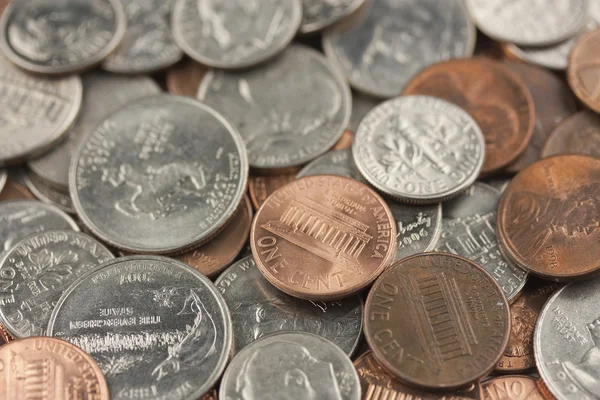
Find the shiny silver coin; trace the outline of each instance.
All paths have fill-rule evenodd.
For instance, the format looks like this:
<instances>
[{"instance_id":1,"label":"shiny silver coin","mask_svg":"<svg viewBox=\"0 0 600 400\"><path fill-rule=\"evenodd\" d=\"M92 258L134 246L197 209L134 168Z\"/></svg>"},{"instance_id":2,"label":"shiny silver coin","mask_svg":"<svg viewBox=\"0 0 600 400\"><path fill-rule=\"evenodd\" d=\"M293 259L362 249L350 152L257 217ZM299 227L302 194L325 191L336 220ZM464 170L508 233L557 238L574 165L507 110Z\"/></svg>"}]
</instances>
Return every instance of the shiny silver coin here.
<instances>
[{"instance_id":1,"label":"shiny silver coin","mask_svg":"<svg viewBox=\"0 0 600 400\"><path fill-rule=\"evenodd\" d=\"M168 258L152 256L133 256L120 258L104 264L70 286L58 302L50 320L47 334L69 341L92 355L104 373L113 400L137 398L142 394L147 398L161 399L197 400L213 386L222 374L230 354L232 339L231 319L224 300L210 280L190 267Z\"/></svg>"},{"instance_id":2,"label":"shiny silver coin","mask_svg":"<svg viewBox=\"0 0 600 400\"><path fill-rule=\"evenodd\" d=\"M360 124L366 115L373 109L378 105L382 103L382 100L379 98L371 96L356 92L352 92L352 109L349 126L348 128L351 132L356 133Z\"/></svg>"},{"instance_id":3,"label":"shiny silver coin","mask_svg":"<svg viewBox=\"0 0 600 400\"><path fill-rule=\"evenodd\" d=\"M353 143L353 156L358 168L363 176L374 186L383 193L404 202L419 204L428 204L440 202L456 196L467 189L476 179L484 162L485 144L482 132L472 117L459 107L443 100L427 96L403 96L388 101L378 106L367 115L360 125Z\"/></svg>"},{"instance_id":4,"label":"shiny silver coin","mask_svg":"<svg viewBox=\"0 0 600 400\"><path fill-rule=\"evenodd\" d=\"M268 60L285 49L295 36L302 19L302 0L177 0L173 13L173 33L176 41L186 54L195 60L210 67L227 69L247 68Z\"/></svg>"},{"instance_id":5,"label":"shiny silver coin","mask_svg":"<svg viewBox=\"0 0 600 400\"><path fill-rule=\"evenodd\" d=\"M296 176L297 179L307 176L330 174L331 175L337 175L346 177L361 181L365 181L357 168L353 158L351 149L343 149L325 153L304 167Z\"/></svg>"},{"instance_id":6,"label":"shiny silver coin","mask_svg":"<svg viewBox=\"0 0 600 400\"><path fill-rule=\"evenodd\" d=\"M527 46L541 46L554 44L572 37L586 24L588 16L588 0L556 0L548 1L516 0L508 2L504 0L466 0L467 8L481 31L492 38L502 42L507 42Z\"/></svg>"},{"instance_id":7,"label":"shiny silver coin","mask_svg":"<svg viewBox=\"0 0 600 400\"><path fill-rule=\"evenodd\" d=\"M252 256L248 256L231 265L216 281L215 285L224 298L232 315L234 344L234 353L238 352L256 340L273 333L284 331L299 331L317 334L331 341L342 349L346 354L351 355L356 348L361 337L363 316L363 302L358 295L349 297L339 301L319 302L303 300L289 296L272 286L259 271Z\"/></svg>"},{"instance_id":8,"label":"shiny silver coin","mask_svg":"<svg viewBox=\"0 0 600 400\"><path fill-rule=\"evenodd\" d=\"M65 212L71 214L75 214L75 208L68 191L62 190L45 181L29 170L24 177L26 186L35 196L37 198L43 202L56 207Z\"/></svg>"},{"instance_id":9,"label":"shiny silver coin","mask_svg":"<svg viewBox=\"0 0 600 400\"><path fill-rule=\"evenodd\" d=\"M115 247L131 252L172 253L202 244L219 232L233 215L243 197L248 177L248 163L245 149L240 135L224 118L212 109L192 99L168 95L158 95L132 102L106 118L82 141L71 162L69 188L76 210L83 223L98 237Z\"/></svg>"},{"instance_id":10,"label":"shiny silver coin","mask_svg":"<svg viewBox=\"0 0 600 400\"><path fill-rule=\"evenodd\" d=\"M65 74L79 71L92 67L107 57L121 41L125 32L126 20L124 10L119 0L29 0L25 1L13 1L4 12L0 26L0 46L7 57L21 68L37 73L50 74Z\"/></svg>"},{"instance_id":11,"label":"shiny silver coin","mask_svg":"<svg viewBox=\"0 0 600 400\"><path fill-rule=\"evenodd\" d=\"M323 40L324 52L343 71L353 87L361 92L380 97L391 97L399 95L406 83L418 72L426 66L449 59L467 57L473 54L475 42L475 28L468 16L460 0L377 0L364 9L364 14L353 24L342 24L325 33Z\"/></svg>"},{"instance_id":12,"label":"shiny silver coin","mask_svg":"<svg viewBox=\"0 0 600 400\"><path fill-rule=\"evenodd\" d=\"M310 333L292 332L284 332L266 337L256 341L244 349L234 358L225 372L220 387L219 398L226 399L262 400L267 399L339 400L359 400L361 396L360 381L351 361L341 349L322 337Z\"/></svg>"},{"instance_id":13,"label":"shiny silver coin","mask_svg":"<svg viewBox=\"0 0 600 400\"><path fill-rule=\"evenodd\" d=\"M0 129L0 164L12 164L21 162L26 158L41 154L60 140L75 120L80 110L82 99L82 83L78 76L74 76L57 79L47 79L27 74L10 63L4 56L0 55L0 89L3 94L1 98L2 103L3 123Z\"/></svg>"},{"instance_id":14,"label":"shiny silver coin","mask_svg":"<svg viewBox=\"0 0 600 400\"><path fill-rule=\"evenodd\" d=\"M0 320L13 336L20 338L45 335L50 317L56 303L67 288L75 281L92 270L100 264L115 258L104 246L90 236L71 230L60 230L35 233L22 240L3 254L0 263L0 275L5 282L3 301L0 301Z\"/></svg>"},{"instance_id":15,"label":"shiny silver coin","mask_svg":"<svg viewBox=\"0 0 600 400\"><path fill-rule=\"evenodd\" d=\"M80 114L78 119L69 131L66 139L40 157L30 161L27 165L35 174L52 185L68 193L68 174L71 158L77 147L84 136L96 127L99 122L109 114L121 108L126 104L136 99L160 93L160 87L150 78L141 76L137 77L125 77L99 72L90 72L82 76L84 94Z\"/></svg>"},{"instance_id":16,"label":"shiny silver coin","mask_svg":"<svg viewBox=\"0 0 600 400\"><path fill-rule=\"evenodd\" d=\"M8 174L6 170L0 170L0 192L1 192L5 185L8 178Z\"/></svg>"},{"instance_id":17,"label":"shiny silver coin","mask_svg":"<svg viewBox=\"0 0 600 400\"><path fill-rule=\"evenodd\" d=\"M312 34L323 30L339 22L353 13L367 1L365 0L302 0L303 6L303 11L302 22L299 31L302 34Z\"/></svg>"},{"instance_id":18,"label":"shiny silver coin","mask_svg":"<svg viewBox=\"0 0 600 400\"><path fill-rule=\"evenodd\" d=\"M247 146L250 166L263 169L280 169L304 164L324 153L336 143L347 127L351 111L351 94L346 82L321 54L305 46L292 44L283 54L261 68L235 73L216 70L210 71L203 80L198 93L198 99L219 111L238 128Z\"/></svg>"},{"instance_id":19,"label":"shiny silver coin","mask_svg":"<svg viewBox=\"0 0 600 400\"><path fill-rule=\"evenodd\" d=\"M106 70L113 72L130 74L147 73L163 69L174 64L182 58L183 52L175 42L171 31L171 13L175 0L120 0L124 7L127 18L127 30L122 41L115 51L108 56L102 66Z\"/></svg>"},{"instance_id":20,"label":"shiny silver coin","mask_svg":"<svg viewBox=\"0 0 600 400\"><path fill-rule=\"evenodd\" d=\"M499 249L496 231L497 210L501 194L498 190L490 186L476 182L466 193L444 204L444 210L442 234L434 251L456 254L474 261L488 272L498 284L509 301L513 300L520 294L524 287L528 276L527 272L517 267L511 262L504 258Z\"/></svg>"}]
</instances>

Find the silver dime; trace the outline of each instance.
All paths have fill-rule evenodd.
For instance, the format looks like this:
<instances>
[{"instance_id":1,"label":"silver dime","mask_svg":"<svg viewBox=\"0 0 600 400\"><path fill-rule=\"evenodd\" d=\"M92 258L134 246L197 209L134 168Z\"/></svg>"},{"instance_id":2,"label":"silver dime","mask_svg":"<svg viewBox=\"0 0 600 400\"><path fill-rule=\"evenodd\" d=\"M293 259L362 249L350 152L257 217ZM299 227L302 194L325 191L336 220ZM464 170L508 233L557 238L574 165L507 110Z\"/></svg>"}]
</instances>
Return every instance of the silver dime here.
<instances>
[{"instance_id":1,"label":"silver dime","mask_svg":"<svg viewBox=\"0 0 600 400\"><path fill-rule=\"evenodd\" d=\"M501 194L498 190L488 185L476 182L466 193L444 204L444 210L442 234L434 251L451 253L470 259L485 269L496 281L509 301L515 299L521 292L527 280L528 273L506 260L501 253L498 244L496 229L497 210Z\"/></svg>"},{"instance_id":2,"label":"silver dime","mask_svg":"<svg viewBox=\"0 0 600 400\"><path fill-rule=\"evenodd\" d=\"M357 10L364 4L366 0L302 0L303 6L303 12L302 21L299 32L303 34L308 34L317 32L329 27L349 16Z\"/></svg>"},{"instance_id":3,"label":"silver dime","mask_svg":"<svg viewBox=\"0 0 600 400\"><path fill-rule=\"evenodd\" d=\"M220 387L219 398L228 399L260 400L273 399L333 400L359 400L361 396L360 381L352 362L343 351L322 337L310 333L292 332L284 332L266 337L256 341L244 349L234 358L225 372Z\"/></svg>"},{"instance_id":4,"label":"silver dime","mask_svg":"<svg viewBox=\"0 0 600 400\"><path fill-rule=\"evenodd\" d=\"M6 170L0 170L0 192L1 192L5 185L8 177L8 174Z\"/></svg>"},{"instance_id":5,"label":"silver dime","mask_svg":"<svg viewBox=\"0 0 600 400\"><path fill-rule=\"evenodd\" d=\"M0 273L3 283L3 289L0 295L0 320L13 336L19 338L45 335L49 319L56 303L67 288L75 281L99 265L114 258L110 251L90 236L71 230L60 230L35 233L22 240L3 254L0 263Z\"/></svg>"},{"instance_id":6,"label":"silver dime","mask_svg":"<svg viewBox=\"0 0 600 400\"><path fill-rule=\"evenodd\" d=\"M47 333L75 344L94 357L105 375L113 400L137 398L142 394L148 399L162 399L197 400L214 385L222 373L228 360L232 342L231 319L223 298L207 278L189 266L168 258L152 256L132 256L120 258L104 264L76 282L63 294L52 314Z\"/></svg>"},{"instance_id":7,"label":"silver dime","mask_svg":"<svg viewBox=\"0 0 600 400\"><path fill-rule=\"evenodd\" d=\"M123 40L116 50L107 57L102 66L106 70L118 73L147 73L166 68L174 64L182 58L183 52L175 42L171 31L171 13L175 0L120 0L123 4L127 18L127 30Z\"/></svg>"},{"instance_id":8,"label":"silver dime","mask_svg":"<svg viewBox=\"0 0 600 400\"><path fill-rule=\"evenodd\" d=\"M72 156L83 137L93 129L107 115L119 109L130 101L162 92L159 87L151 78L141 76L137 77L126 77L100 72L90 72L82 76L84 92L80 116L71 129L69 129L67 138L41 157L31 160L28 164L31 170L39 177L58 188L68 192L68 173L70 161Z\"/></svg>"},{"instance_id":9,"label":"silver dime","mask_svg":"<svg viewBox=\"0 0 600 400\"><path fill-rule=\"evenodd\" d=\"M284 331L299 331L317 334L333 342L349 355L353 353L357 346L361 337L363 314L363 302L358 295L349 297L339 301L319 302L303 300L289 296L272 286L259 271L252 256L248 256L231 265L214 283L225 299L232 315L234 346L235 354L256 340L273 333Z\"/></svg>"},{"instance_id":10,"label":"silver dime","mask_svg":"<svg viewBox=\"0 0 600 400\"><path fill-rule=\"evenodd\" d=\"M302 16L302 0L177 0L173 13L173 32L176 41L188 56L205 65L217 68L241 68L250 67L267 60L283 50L293 39L300 25Z\"/></svg>"},{"instance_id":11,"label":"silver dime","mask_svg":"<svg viewBox=\"0 0 600 400\"><path fill-rule=\"evenodd\" d=\"M569 38L577 33L587 21L588 13L588 0L515 0L511 1L499 0L466 0L467 8L482 32L496 40L527 46L540 46L554 44Z\"/></svg>"},{"instance_id":12,"label":"silver dime","mask_svg":"<svg viewBox=\"0 0 600 400\"><path fill-rule=\"evenodd\" d=\"M296 176L297 179L307 176L328 174L333 175L337 175L355 179L355 180L364 181L364 179L357 168L353 158L351 149L342 149L328 152L322 155L304 167Z\"/></svg>"},{"instance_id":13,"label":"silver dime","mask_svg":"<svg viewBox=\"0 0 600 400\"><path fill-rule=\"evenodd\" d=\"M378 106L367 115L359 127L353 145L353 156L358 168L364 177L380 191L404 202L424 204L440 202L456 196L466 189L476 180L484 161L485 142L482 132L472 117L459 107L443 100L427 96L403 96L388 101Z\"/></svg>"},{"instance_id":14,"label":"silver dime","mask_svg":"<svg viewBox=\"0 0 600 400\"><path fill-rule=\"evenodd\" d=\"M247 157L241 137L226 120L212 109L192 99L168 95L160 95L134 101L106 118L82 141L71 162L69 187L76 210L83 223L96 235L109 244L129 252L171 253L199 245L213 237L233 215L243 197L248 175Z\"/></svg>"},{"instance_id":15,"label":"silver dime","mask_svg":"<svg viewBox=\"0 0 600 400\"><path fill-rule=\"evenodd\" d=\"M293 167L304 164L324 153L336 143L348 125L351 109L351 94L346 82L321 54L305 46L292 44L283 54L261 68L235 73L216 70L210 71L203 80L197 96L200 100L219 111L239 129L248 150L250 166L265 169Z\"/></svg>"},{"instance_id":16,"label":"silver dime","mask_svg":"<svg viewBox=\"0 0 600 400\"><path fill-rule=\"evenodd\" d=\"M29 170L24 177L25 183L27 187L35 196L37 198L45 203L54 206L67 213L71 214L75 214L75 210L74 205L68 191L62 190L48 183Z\"/></svg>"},{"instance_id":17,"label":"silver dime","mask_svg":"<svg viewBox=\"0 0 600 400\"><path fill-rule=\"evenodd\" d=\"M325 33L323 40L324 50L328 57L336 63L345 74L354 88L373 96L388 97L399 95L407 81L426 66L448 59L472 56L475 43L475 28L468 16L460 0L377 0L364 9L364 14L353 24L342 24Z\"/></svg>"},{"instance_id":18,"label":"silver dime","mask_svg":"<svg viewBox=\"0 0 600 400\"><path fill-rule=\"evenodd\" d=\"M349 126L348 128L351 132L356 133L360 124L366 115L374 108L383 101L379 98L363 94L356 92L352 92L352 109Z\"/></svg>"},{"instance_id":19,"label":"silver dime","mask_svg":"<svg viewBox=\"0 0 600 400\"><path fill-rule=\"evenodd\" d=\"M9 59L20 67L33 72L48 74L66 74L89 68L100 62L110 54L122 40L125 32L126 20L123 8L119 0L29 0L25 1L13 1L4 12L1 23L0 46Z\"/></svg>"}]
</instances>

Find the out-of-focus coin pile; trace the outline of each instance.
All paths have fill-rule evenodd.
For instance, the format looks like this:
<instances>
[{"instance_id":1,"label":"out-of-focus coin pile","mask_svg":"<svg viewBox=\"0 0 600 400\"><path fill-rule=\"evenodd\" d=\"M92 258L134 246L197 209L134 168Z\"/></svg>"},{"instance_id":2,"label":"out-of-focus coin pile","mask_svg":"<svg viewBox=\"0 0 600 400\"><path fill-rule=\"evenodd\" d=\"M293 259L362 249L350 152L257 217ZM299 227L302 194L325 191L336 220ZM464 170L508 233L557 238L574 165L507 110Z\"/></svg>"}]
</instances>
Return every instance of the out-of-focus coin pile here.
<instances>
[{"instance_id":1,"label":"out-of-focus coin pile","mask_svg":"<svg viewBox=\"0 0 600 400\"><path fill-rule=\"evenodd\" d=\"M455 399L600 400L600 27L600 0L19 0L0 2L0 100L2 104L0 134L0 399L346 400Z\"/></svg>"}]
</instances>

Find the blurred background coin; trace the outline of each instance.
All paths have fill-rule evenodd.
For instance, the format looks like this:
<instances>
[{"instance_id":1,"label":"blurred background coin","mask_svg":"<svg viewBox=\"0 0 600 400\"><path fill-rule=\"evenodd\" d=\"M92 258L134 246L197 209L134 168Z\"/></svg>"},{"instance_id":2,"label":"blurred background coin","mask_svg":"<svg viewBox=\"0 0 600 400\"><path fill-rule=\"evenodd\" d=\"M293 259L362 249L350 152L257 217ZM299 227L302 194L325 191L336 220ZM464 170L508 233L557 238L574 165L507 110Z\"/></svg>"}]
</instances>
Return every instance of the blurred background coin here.
<instances>
[{"instance_id":1,"label":"blurred background coin","mask_svg":"<svg viewBox=\"0 0 600 400\"><path fill-rule=\"evenodd\" d=\"M195 98L197 94L201 81L209 69L192 60L187 59L168 69L166 73L166 85L169 92L175 94Z\"/></svg>"},{"instance_id":2,"label":"blurred background coin","mask_svg":"<svg viewBox=\"0 0 600 400\"><path fill-rule=\"evenodd\" d=\"M575 114L556 127L546 141L541 153L541 158L564 154L580 154L600 158L600 116L592 111L588 110L584 110Z\"/></svg>"},{"instance_id":3,"label":"blurred background coin","mask_svg":"<svg viewBox=\"0 0 600 400\"><path fill-rule=\"evenodd\" d=\"M43 179L29 170L24 177L27 188L34 194L36 198L48 204L56 207L69 214L75 214L75 209L68 190L60 189L55 186L53 186Z\"/></svg>"},{"instance_id":4,"label":"blurred background coin","mask_svg":"<svg viewBox=\"0 0 600 400\"><path fill-rule=\"evenodd\" d=\"M31 199L36 198L27 188L20 184L12 180L7 180L6 184L0 193L0 202L12 200L23 199L27 198Z\"/></svg>"},{"instance_id":5,"label":"blurred background coin","mask_svg":"<svg viewBox=\"0 0 600 400\"><path fill-rule=\"evenodd\" d=\"M600 112L600 98L598 95L598 89L600 86L600 78L598 74L598 64L600 57L597 53L596 50L600 44L600 27L582 36L577 42L570 53L567 72L567 79L571 88L580 101L581 101L588 107L596 112Z\"/></svg>"},{"instance_id":6,"label":"blurred background coin","mask_svg":"<svg viewBox=\"0 0 600 400\"><path fill-rule=\"evenodd\" d=\"M546 397L540 392L536 383L538 379L529 376L521 375L512 375L510 376L498 377L487 380L482 383L483 399L486 400L546 400Z\"/></svg>"},{"instance_id":7,"label":"blurred background coin","mask_svg":"<svg viewBox=\"0 0 600 400\"><path fill-rule=\"evenodd\" d=\"M303 7L302 20L299 30L300 34L313 34L331 26L345 19L361 7L368 0L302 0Z\"/></svg>"},{"instance_id":8,"label":"blurred background coin","mask_svg":"<svg viewBox=\"0 0 600 400\"><path fill-rule=\"evenodd\" d=\"M284 172L280 174L260 176L250 176L248 185L249 189L248 191L254 208L258 210L270 195L278 189L286 184L295 180L297 174L297 170L292 170L289 172Z\"/></svg>"}]
</instances>

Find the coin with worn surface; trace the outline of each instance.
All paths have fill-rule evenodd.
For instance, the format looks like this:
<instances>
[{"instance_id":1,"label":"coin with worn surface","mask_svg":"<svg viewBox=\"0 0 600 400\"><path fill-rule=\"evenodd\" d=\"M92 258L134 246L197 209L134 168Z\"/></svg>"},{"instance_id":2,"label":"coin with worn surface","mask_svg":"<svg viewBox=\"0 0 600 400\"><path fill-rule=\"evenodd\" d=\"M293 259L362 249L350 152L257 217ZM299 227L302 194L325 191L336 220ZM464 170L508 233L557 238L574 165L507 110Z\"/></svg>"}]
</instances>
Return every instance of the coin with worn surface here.
<instances>
[{"instance_id":1,"label":"coin with worn surface","mask_svg":"<svg viewBox=\"0 0 600 400\"><path fill-rule=\"evenodd\" d=\"M166 82L167 90L171 93L195 98L197 94L201 81L207 72L208 68L192 60L187 59L168 69L166 73Z\"/></svg>"},{"instance_id":2,"label":"coin with worn surface","mask_svg":"<svg viewBox=\"0 0 600 400\"><path fill-rule=\"evenodd\" d=\"M482 174L489 174L497 171L509 164L525 151L533 132L535 120L535 111L532 97L522 80L495 61L482 58L475 59L454 60L434 65L422 71L406 85L403 95L425 95L437 97L458 105L470 114L478 124L485 138L485 161L481 171Z\"/></svg>"},{"instance_id":3,"label":"coin with worn surface","mask_svg":"<svg viewBox=\"0 0 600 400\"><path fill-rule=\"evenodd\" d=\"M351 111L351 95L347 84L340 75L320 53L302 45L292 45L280 56L263 67L242 72L210 71L202 81L198 95L201 101L220 112L236 126L245 142L251 167L262 169L279 169L302 165L324 153L336 143L347 127Z\"/></svg>"},{"instance_id":4,"label":"coin with worn surface","mask_svg":"<svg viewBox=\"0 0 600 400\"><path fill-rule=\"evenodd\" d=\"M586 110L577 113L566 120L552 131L545 144L541 153L541 157L544 158L555 155L568 154L580 154L600 158L600 116L590 110Z\"/></svg>"},{"instance_id":5,"label":"coin with worn surface","mask_svg":"<svg viewBox=\"0 0 600 400\"><path fill-rule=\"evenodd\" d=\"M597 245L600 239L600 159L579 155L561 155L538 161L517 175L511 182L503 194L499 205L497 226L500 245L504 253L518 265L532 273L546 279L557 280L570 280L586 277L600 271L600 247Z\"/></svg>"},{"instance_id":6,"label":"coin with worn surface","mask_svg":"<svg viewBox=\"0 0 600 400\"><path fill-rule=\"evenodd\" d=\"M276 190L290 182L294 181L296 177L297 171L292 171L276 175L256 176L252 176L249 178L248 191L254 208L258 210L270 195L276 191Z\"/></svg>"},{"instance_id":7,"label":"coin with worn surface","mask_svg":"<svg viewBox=\"0 0 600 400\"><path fill-rule=\"evenodd\" d=\"M474 262L454 255L442 253L427 253L409 257L397 262L385 271L374 284L368 296L365 307L365 335L376 359L388 370L404 383L427 389L450 389L462 387L476 381L490 372L500 357L508 341L510 326L509 305L501 289L489 274Z\"/></svg>"},{"instance_id":8,"label":"coin with worn surface","mask_svg":"<svg viewBox=\"0 0 600 400\"><path fill-rule=\"evenodd\" d=\"M247 158L243 143L237 131L219 114L212 109L192 99L169 95L158 95L134 101L107 117L85 137L72 159L70 170L70 191L77 212L83 223L96 235L113 246L130 252L169 253L190 249L209 240L222 229L234 213L243 198L248 174Z\"/></svg>"},{"instance_id":9,"label":"coin with worn surface","mask_svg":"<svg viewBox=\"0 0 600 400\"><path fill-rule=\"evenodd\" d=\"M442 2L435 0L378 0L369 5L356 23L350 24L341 24L325 33L323 40L323 46L326 54L345 74L353 87L362 92L379 97L391 97L399 95L406 83L415 74L426 66L448 59L472 56L475 44L475 28L468 16L460 0L449 0Z\"/></svg>"},{"instance_id":10,"label":"coin with worn surface","mask_svg":"<svg viewBox=\"0 0 600 400\"><path fill-rule=\"evenodd\" d=\"M256 400L260 399L359 400L361 389L357 373L348 357L341 349L322 337L310 333L300 332L284 332L265 337L254 342L237 354L225 372L220 387L219 397L223 399L233 399Z\"/></svg>"},{"instance_id":11,"label":"coin with worn surface","mask_svg":"<svg viewBox=\"0 0 600 400\"><path fill-rule=\"evenodd\" d=\"M0 304L0 320L12 335L19 338L44 335L47 329L47 325L54 307L64 291L75 281L92 270L98 265L114 258L110 251L92 237L72 230L62 230L58 231L46 231L33 234L20 241L2 255L0 262L0 275L4 281Z\"/></svg>"},{"instance_id":12,"label":"coin with worn surface","mask_svg":"<svg viewBox=\"0 0 600 400\"><path fill-rule=\"evenodd\" d=\"M157 399L173 398L195 400L211 389L225 368L231 348L231 320L225 302L212 283L204 276L189 266L168 258L152 256L132 256L120 258L104 264L72 285L60 299L52 315L47 333L66 340L80 347L95 358L106 376L112 400L129 399L143 394L146 398Z\"/></svg>"},{"instance_id":13,"label":"coin with worn surface","mask_svg":"<svg viewBox=\"0 0 600 400\"><path fill-rule=\"evenodd\" d=\"M294 298L278 290L265 279L258 269L252 255L238 261L230 267L214 283L225 299L232 315L234 344L234 353L238 352L256 340L273 333L284 331L297 331L314 333L330 340L350 356L356 348L361 337L363 313L363 301L358 295L335 301L311 301Z\"/></svg>"},{"instance_id":14,"label":"coin with worn surface","mask_svg":"<svg viewBox=\"0 0 600 400\"><path fill-rule=\"evenodd\" d=\"M262 0L258 1L236 0L177 0L173 12L173 31L176 42L188 56L205 65L216 68L247 68L268 60L285 49L295 36L302 19L302 0Z\"/></svg>"},{"instance_id":15,"label":"coin with worn surface","mask_svg":"<svg viewBox=\"0 0 600 400\"><path fill-rule=\"evenodd\" d=\"M3 14L0 26L0 46L5 55L14 63L24 69L41 74L68 74L90 68L105 59L120 43L125 33L126 21L124 10L120 0L29 0L27 1L13 1Z\"/></svg>"},{"instance_id":16,"label":"coin with worn surface","mask_svg":"<svg viewBox=\"0 0 600 400\"><path fill-rule=\"evenodd\" d=\"M37 198L45 203L56 207L69 214L75 214L75 209L68 191L65 191L58 189L42 179L32 172L28 171L24 178L27 187L35 196Z\"/></svg>"},{"instance_id":17,"label":"coin with worn surface","mask_svg":"<svg viewBox=\"0 0 600 400\"><path fill-rule=\"evenodd\" d=\"M23 199L34 199L35 197L27 188L16 182L12 180L8 180L0 193L0 202L12 200Z\"/></svg>"},{"instance_id":18,"label":"coin with worn surface","mask_svg":"<svg viewBox=\"0 0 600 400\"><path fill-rule=\"evenodd\" d=\"M331 151L324 154L307 165L297 174L297 178L308 176L328 174L342 176L360 181L365 181L357 168L353 158L351 149L341 150Z\"/></svg>"},{"instance_id":19,"label":"coin with worn surface","mask_svg":"<svg viewBox=\"0 0 600 400\"><path fill-rule=\"evenodd\" d=\"M363 176L380 191L401 201L420 204L437 203L456 196L468 188L476 179L484 163L485 143L483 135L474 119L462 109L446 101L428 96L403 96L388 101L378 106L367 115L359 127L353 146L353 156L358 168Z\"/></svg>"},{"instance_id":20,"label":"coin with worn surface","mask_svg":"<svg viewBox=\"0 0 600 400\"><path fill-rule=\"evenodd\" d=\"M318 32L333 25L349 16L357 10L364 4L366 0L302 0L303 6L303 11L302 22L298 31L302 34L309 34Z\"/></svg>"},{"instance_id":21,"label":"coin with worn surface","mask_svg":"<svg viewBox=\"0 0 600 400\"><path fill-rule=\"evenodd\" d=\"M40 337L32 337L26 339L16 340L0 348L0 397L4 399L71 399L94 400L108 400L112 397L103 374L98 365L91 356L72 344L56 338Z\"/></svg>"},{"instance_id":22,"label":"coin with worn surface","mask_svg":"<svg viewBox=\"0 0 600 400\"><path fill-rule=\"evenodd\" d=\"M597 91L600 87L599 67L600 57L596 51L600 45L600 28L599 28L585 34L577 41L570 54L568 63L567 76L568 83L575 94L586 106L597 112L600 112L600 96Z\"/></svg>"},{"instance_id":23,"label":"coin with worn surface","mask_svg":"<svg viewBox=\"0 0 600 400\"><path fill-rule=\"evenodd\" d=\"M349 128L352 132L356 132L360 124L367 114L377 106L382 103L382 100L379 98L355 92L353 92L352 97L352 110L350 118Z\"/></svg>"},{"instance_id":24,"label":"coin with worn surface","mask_svg":"<svg viewBox=\"0 0 600 400\"><path fill-rule=\"evenodd\" d=\"M536 384L537 379L523 375L514 375L510 376L506 376L490 379L482 383L483 395L483 400L545 400L545 398L539 390Z\"/></svg>"}]
</instances>

